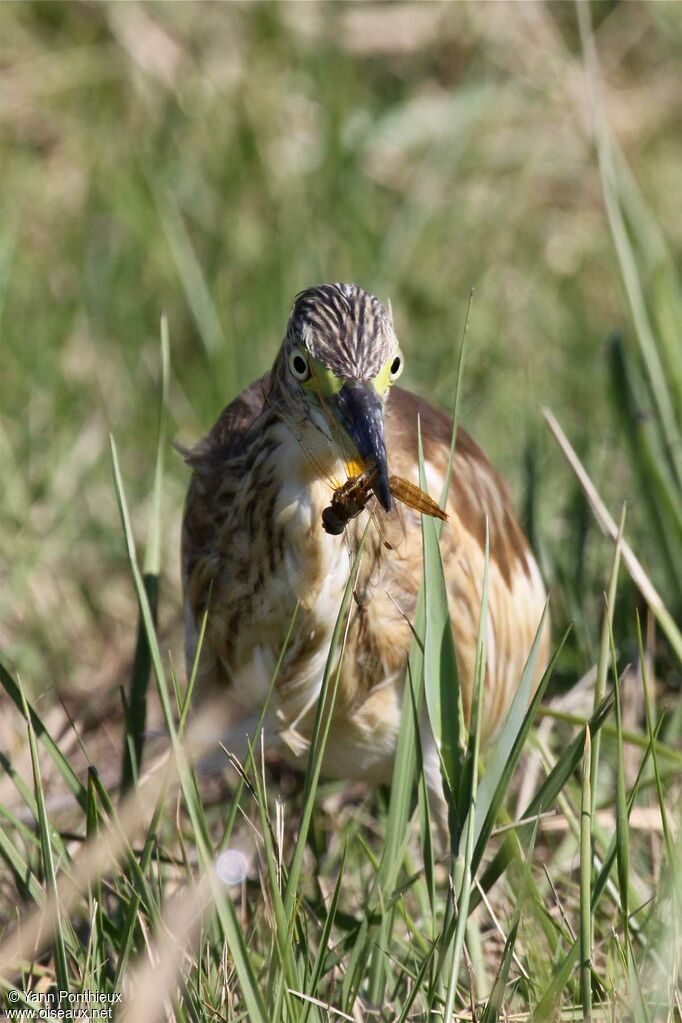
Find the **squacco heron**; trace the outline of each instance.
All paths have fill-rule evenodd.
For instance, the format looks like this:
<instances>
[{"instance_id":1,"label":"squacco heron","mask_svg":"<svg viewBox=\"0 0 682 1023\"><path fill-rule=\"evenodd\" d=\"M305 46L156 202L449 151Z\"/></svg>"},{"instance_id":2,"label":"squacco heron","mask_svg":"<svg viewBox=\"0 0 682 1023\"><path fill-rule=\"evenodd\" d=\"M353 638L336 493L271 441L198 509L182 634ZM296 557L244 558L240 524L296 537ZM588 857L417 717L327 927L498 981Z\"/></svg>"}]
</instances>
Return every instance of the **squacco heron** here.
<instances>
[{"instance_id":1,"label":"squacco heron","mask_svg":"<svg viewBox=\"0 0 682 1023\"><path fill-rule=\"evenodd\" d=\"M450 453L452 422L447 415L395 384L405 363L389 312L377 298L352 283L313 286L296 297L285 335L270 374L248 387L227 406L208 435L186 457L194 470L186 501L182 537L187 660L193 663L200 624L208 612L199 662L199 679L223 693L231 726L223 744L243 759L278 662L297 602L299 614L279 668L265 723L266 740L297 766L304 766L333 630L350 567L345 543L357 544L372 508L329 533L322 521L332 495L329 481L347 479L349 464L372 467L373 502L393 518L395 503L390 481L398 476L418 484L418 418L421 424L427 485L431 496L442 494ZM487 518L490 550L487 655L482 717L484 737L494 735L511 702L542 615L546 590L500 477L467 432L459 429L441 545L465 716L469 712L481 598ZM388 546L379 529L367 529L364 556L371 566L351 615L335 708L323 768L327 775L377 784L390 781L400 719L404 677L422 568L420 513L403 506L402 542ZM427 778L436 796L441 793L437 752L425 726L424 749ZM547 661L548 632L545 628L539 668Z\"/></svg>"}]
</instances>

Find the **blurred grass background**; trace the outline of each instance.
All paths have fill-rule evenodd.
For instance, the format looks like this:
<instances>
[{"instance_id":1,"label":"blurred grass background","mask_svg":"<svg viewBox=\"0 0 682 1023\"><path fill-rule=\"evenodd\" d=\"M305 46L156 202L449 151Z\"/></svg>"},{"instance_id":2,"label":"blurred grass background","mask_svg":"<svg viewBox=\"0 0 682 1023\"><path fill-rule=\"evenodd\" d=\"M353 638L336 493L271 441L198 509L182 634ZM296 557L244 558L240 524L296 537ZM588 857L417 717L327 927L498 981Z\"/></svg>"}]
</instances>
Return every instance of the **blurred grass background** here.
<instances>
[{"instance_id":1,"label":"blurred grass background","mask_svg":"<svg viewBox=\"0 0 682 1023\"><path fill-rule=\"evenodd\" d=\"M137 614L113 491L107 434L116 436L140 542L144 537L155 443L159 319L167 312L171 338L170 433L191 442L207 429L223 405L271 364L295 292L322 280L354 280L391 302L407 360L406 385L451 407L454 358L470 288L475 288L461 418L509 479L554 589L554 619L578 619L562 671L573 680L594 663L595 624L610 556L539 413L546 404L556 413L613 512L628 499L628 535L672 611L681 609L670 562L653 533L611 382L607 338L618 331L627 350L633 334L605 211L591 125L592 110L573 4L265 3L5 3L1 9L2 238L0 252L0 469L2 480L0 547L0 648L34 695L56 688L74 696L116 691L129 675ZM592 6L606 117L613 133L631 212L647 229L636 232L645 297L664 313L682 247L682 215L679 201L682 5L605 2ZM161 613L164 645L180 650L178 531L187 472L179 457L168 458Z\"/></svg>"}]
</instances>

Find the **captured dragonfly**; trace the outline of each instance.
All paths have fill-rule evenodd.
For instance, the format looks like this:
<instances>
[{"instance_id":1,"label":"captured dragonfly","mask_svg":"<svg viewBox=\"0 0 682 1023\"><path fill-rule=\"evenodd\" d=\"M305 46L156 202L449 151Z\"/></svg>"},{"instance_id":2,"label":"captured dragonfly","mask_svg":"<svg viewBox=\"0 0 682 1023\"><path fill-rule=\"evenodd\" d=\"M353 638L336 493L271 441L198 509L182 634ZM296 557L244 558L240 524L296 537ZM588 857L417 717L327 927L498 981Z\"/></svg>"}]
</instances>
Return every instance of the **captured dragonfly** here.
<instances>
[{"instance_id":1,"label":"captured dragonfly","mask_svg":"<svg viewBox=\"0 0 682 1023\"><path fill-rule=\"evenodd\" d=\"M366 510L383 546L391 551L399 548L405 537L405 525L400 505L404 505L418 512L446 521L448 516L428 494L411 481L389 472L386 478L387 488L393 500L387 511L380 497L379 490L381 484L379 467L368 460L358 459L358 454L350 448L348 439L337 426L333 417L329 413L324 417L331 428L332 444L336 464L343 467L345 479L340 479L329 469L330 441L324 434L304 429L291 414L286 413L280 403L272 402L264 382L263 392L266 403L280 416L295 437L318 477L326 483L331 492L329 505L322 510L322 528L330 535L343 535L351 565L356 553L355 540L347 527ZM365 593L373 577L374 566L366 567L362 576L363 582L356 587L355 597L359 601L359 592ZM324 409L324 399L320 398L320 405Z\"/></svg>"},{"instance_id":2,"label":"captured dragonfly","mask_svg":"<svg viewBox=\"0 0 682 1023\"><path fill-rule=\"evenodd\" d=\"M323 527L328 534L337 535L343 532L350 521L366 509L370 501L376 497L373 487L379 471L375 467L366 470L359 475L350 478L344 483L334 489L330 505L323 510L322 517ZM393 497L398 501L417 511L446 521L448 516L432 498L413 483L391 473L388 478L389 489ZM384 511L376 501L376 507L371 509L373 514L381 517L392 514ZM382 536L382 541L390 550L394 545Z\"/></svg>"}]
</instances>

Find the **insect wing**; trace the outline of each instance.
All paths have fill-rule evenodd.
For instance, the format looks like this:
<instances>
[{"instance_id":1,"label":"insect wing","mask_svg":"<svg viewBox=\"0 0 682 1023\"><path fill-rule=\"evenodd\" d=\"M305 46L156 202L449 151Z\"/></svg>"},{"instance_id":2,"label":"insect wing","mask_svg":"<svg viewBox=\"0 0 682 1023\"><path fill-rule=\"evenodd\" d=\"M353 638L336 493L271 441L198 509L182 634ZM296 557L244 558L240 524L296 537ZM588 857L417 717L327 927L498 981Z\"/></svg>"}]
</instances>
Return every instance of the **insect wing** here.
<instances>
[{"instance_id":1,"label":"insect wing","mask_svg":"<svg viewBox=\"0 0 682 1023\"><path fill-rule=\"evenodd\" d=\"M301 425L281 401L275 401L263 392L268 404L285 424L297 441L307 459L321 480L327 483L331 490L336 491L342 486L343 481L330 474L324 467L328 454L328 441L320 434L318 443L316 432L310 431L306 433Z\"/></svg>"},{"instance_id":2,"label":"insect wing","mask_svg":"<svg viewBox=\"0 0 682 1023\"><path fill-rule=\"evenodd\" d=\"M374 533L374 529L371 525L369 532L375 536L369 536L363 548L353 592L354 598L359 607L365 607L369 605L380 574L381 564L381 543L378 542ZM357 548L355 540L351 536L351 528L346 528L345 533L348 551L353 553L353 558Z\"/></svg>"},{"instance_id":3,"label":"insect wing","mask_svg":"<svg viewBox=\"0 0 682 1023\"><path fill-rule=\"evenodd\" d=\"M377 498L373 494L367 505L367 510L370 516L384 547L390 550L394 550L400 546L405 538L405 523L403 514L398 504L394 501L390 512L386 512L380 504Z\"/></svg>"},{"instance_id":4,"label":"insect wing","mask_svg":"<svg viewBox=\"0 0 682 1023\"><path fill-rule=\"evenodd\" d=\"M448 516L433 499L416 485L405 479L391 474L389 478L389 486L392 494L397 500L419 512L446 521Z\"/></svg>"}]
</instances>

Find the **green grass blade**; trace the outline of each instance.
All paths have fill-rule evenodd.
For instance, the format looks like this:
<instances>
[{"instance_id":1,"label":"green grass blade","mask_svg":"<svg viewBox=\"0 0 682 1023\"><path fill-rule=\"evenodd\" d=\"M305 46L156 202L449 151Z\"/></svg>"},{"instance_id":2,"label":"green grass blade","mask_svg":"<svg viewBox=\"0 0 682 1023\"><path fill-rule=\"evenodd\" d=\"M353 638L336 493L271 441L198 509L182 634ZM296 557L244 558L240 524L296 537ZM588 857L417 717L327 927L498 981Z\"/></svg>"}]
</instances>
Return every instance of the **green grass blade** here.
<instances>
[{"instance_id":1,"label":"green grass blade","mask_svg":"<svg viewBox=\"0 0 682 1023\"><path fill-rule=\"evenodd\" d=\"M448 793L448 803L452 801L461 768L460 751L460 722L462 718L462 704L454 642L443 566L439 548L436 521L428 516L422 516L425 612L424 657L424 694L430 722L440 760L445 789Z\"/></svg>"},{"instance_id":2,"label":"green grass blade","mask_svg":"<svg viewBox=\"0 0 682 1023\"><path fill-rule=\"evenodd\" d=\"M612 138L612 149L616 168L621 208L635 256L646 301L651 317L657 343L674 407L678 414L678 422L682 417L682 349L679 342L682 335L682 290L673 254L653 212L646 202L616 141Z\"/></svg>"},{"instance_id":3,"label":"green grass blade","mask_svg":"<svg viewBox=\"0 0 682 1023\"><path fill-rule=\"evenodd\" d=\"M165 459L167 440L167 409L170 374L170 344L167 318L165 314L161 317L160 334L160 363L161 367L158 416L157 439L151 509L148 527L147 545L143 570L146 575L160 576L161 567L161 535L163 486Z\"/></svg>"},{"instance_id":4,"label":"green grass blade","mask_svg":"<svg viewBox=\"0 0 682 1023\"><path fill-rule=\"evenodd\" d=\"M169 249L177 269L178 277L209 360L221 353L224 358L231 350L221 324L217 309L200 262L195 251L193 243L175 199L171 192L160 187L151 172L145 167L146 174ZM223 385L229 388L234 374L230 371Z\"/></svg>"},{"instance_id":5,"label":"green grass blade","mask_svg":"<svg viewBox=\"0 0 682 1023\"><path fill-rule=\"evenodd\" d=\"M518 687L495 744L491 760L481 780L476 811L475 838L477 845L474 862L478 863L490 835L510 781L524 747L527 736L559 655L568 635L567 631L531 698L530 698L537 665L537 658L545 625L548 607L546 602Z\"/></svg>"},{"instance_id":6,"label":"green grass blade","mask_svg":"<svg viewBox=\"0 0 682 1023\"><path fill-rule=\"evenodd\" d=\"M25 806L29 809L34 818L37 820L38 814L37 804L33 793L20 774L14 768L8 759L0 751L0 765L8 778L10 779L21 797ZM2 809L5 815L10 814L10 819L13 815L4 806Z\"/></svg>"},{"instance_id":7,"label":"green grass blade","mask_svg":"<svg viewBox=\"0 0 682 1023\"><path fill-rule=\"evenodd\" d=\"M149 647L151 659L158 686L160 700L166 726L173 741L178 740L169 693L168 685L158 644L153 616L145 588L142 574L139 567L130 518L114 439L111 435L110 443L114 483L120 513L127 553L137 597Z\"/></svg>"},{"instance_id":8,"label":"green grass blade","mask_svg":"<svg viewBox=\"0 0 682 1023\"><path fill-rule=\"evenodd\" d=\"M567 747L522 814L521 819L533 818L550 808L581 761L583 748L582 732ZM507 838L481 877L481 885L486 892L490 888L504 871L513 857L513 843ZM609 693L586 724L592 736L602 727L613 706L615 694ZM531 824L524 824L517 829L517 838L523 843L530 834ZM474 908L480 900L476 892L474 898Z\"/></svg>"},{"instance_id":9,"label":"green grass blade","mask_svg":"<svg viewBox=\"0 0 682 1023\"><path fill-rule=\"evenodd\" d=\"M616 336L610 342L610 375L614 409L622 427L622 434L627 442L631 462L639 484L638 492L647 515L648 534L658 547L660 572L664 577L671 600L682 608L682 490L678 490L671 476L656 433L656 422L646 412L646 400L639 392L638 371L620 338Z\"/></svg>"},{"instance_id":10,"label":"green grass blade","mask_svg":"<svg viewBox=\"0 0 682 1023\"><path fill-rule=\"evenodd\" d=\"M161 567L161 511L166 441L166 411L170 368L168 326L167 320L164 315L161 320L160 347L161 379L160 386L156 452L153 489L143 576L143 580L153 621L156 627L158 613L159 579ZM140 614L136 645L125 717L121 777L121 793L125 794L137 780L142 759L146 724L147 694L151 671L151 659L145 624Z\"/></svg>"},{"instance_id":11,"label":"green grass blade","mask_svg":"<svg viewBox=\"0 0 682 1023\"><path fill-rule=\"evenodd\" d=\"M310 977L307 985L308 991L311 995L315 995L322 973L331 935L335 920L343 884L348 848L348 844L344 843L338 870L337 879L319 940L318 950ZM300 1023L307 1023L311 1009L310 1002L304 1009Z\"/></svg>"},{"instance_id":12,"label":"green grass blade","mask_svg":"<svg viewBox=\"0 0 682 1023\"><path fill-rule=\"evenodd\" d=\"M538 716L551 718L571 724L581 728L585 726L585 720L583 716L544 705L538 711ZM671 769L669 773L678 774L682 771L682 754L676 749L665 743L657 741L656 746L657 757L664 759L670 763ZM623 728L622 733L624 743L644 750L648 749L649 743L648 737ZM615 738L616 734L616 725L604 722L602 729L605 735Z\"/></svg>"},{"instance_id":13,"label":"green grass blade","mask_svg":"<svg viewBox=\"0 0 682 1023\"><path fill-rule=\"evenodd\" d=\"M480 1019L480 1023L497 1023L501 1015L502 1005L514 952L520 920L520 912L517 908L514 914L508 935L506 940L500 965L492 990Z\"/></svg>"},{"instance_id":14,"label":"green grass blade","mask_svg":"<svg viewBox=\"0 0 682 1023\"><path fill-rule=\"evenodd\" d=\"M209 594L209 601L203 615L198 635L196 648L190 673L186 688L181 700L178 724L178 733L181 737L184 731L189 713L192 705L192 698L198 673L208 620L210 599Z\"/></svg>"},{"instance_id":15,"label":"green grass blade","mask_svg":"<svg viewBox=\"0 0 682 1023\"><path fill-rule=\"evenodd\" d=\"M592 952L591 886L592 866L592 850L591 845L593 796L590 782L591 746L589 727L585 727L584 750L582 765L582 789L580 835L580 980L582 1012L584 1020L591 1023L592 1017L592 986L591 982Z\"/></svg>"},{"instance_id":16,"label":"green grass blade","mask_svg":"<svg viewBox=\"0 0 682 1023\"><path fill-rule=\"evenodd\" d=\"M106 938L104 912L103 885L101 878L96 878L89 887L88 897L90 909L91 929L91 950L90 957L92 978L91 989L95 991L102 990L105 985ZM100 809L97 802L97 796L93 778L94 769L90 768L88 774L88 811L86 817L86 840L93 843L97 841L100 827Z\"/></svg>"},{"instance_id":17,"label":"green grass blade","mask_svg":"<svg viewBox=\"0 0 682 1023\"><path fill-rule=\"evenodd\" d=\"M38 822L44 875L49 905L54 916L53 935L56 979L59 989L66 992L70 990L70 984L64 939L62 915L60 909L55 867L52 848L52 830L48 820L41 774L37 743L30 710L23 691L19 682L19 690L27 726L30 755L33 773L35 796L38 812Z\"/></svg>"},{"instance_id":18,"label":"green grass blade","mask_svg":"<svg viewBox=\"0 0 682 1023\"><path fill-rule=\"evenodd\" d=\"M617 863L622 922L626 955L628 955L629 943L629 900L630 870L628 816L627 811L622 726L621 695L618 681L615 648L612 630L609 628L614 683L616 730L616 835Z\"/></svg>"},{"instance_id":19,"label":"green grass blade","mask_svg":"<svg viewBox=\"0 0 682 1023\"><path fill-rule=\"evenodd\" d=\"M33 708L29 706L28 712L33 732L48 752L65 783L84 811L87 805L87 793L71 765L47 730L43 722ZM19 686L0 662L0 683L19 711L24 715L24 699L23 694Z\"/></svg>"},{"instance_id":20,"label":"green grass blade","mask_svg":"<svg viewBox=\"0 0 682 1023\"><path fill-rule=\"evenodd\" d=\"M434 943L425 957L424 957L417 974L412 982L411 989L402 1007L402 1010L395 1023L407 1023L409 1019L418 1018L410 1015L415 1001L419 995L423 993L426 983L427 973L433 964L436 944Z\"/></svg>"},{"instance_id":21,"label":"green grass blade","mask_svg":"<svg viewBox=\"0 0 682 1023\"><path fill-rule=\"evenodd\" d=\"M457 851L451 844L452 857L457 852L455 868L460 874L461 880L457 890L456 923L443 1018L448 1021L452 1015L457 989L461 959L469 912L469 906L473 881L473 869L472 864L475 845L475 827L478 781L483 688L486 668L486 644L488 624L489 538L489 525L486 517L486 530L483 574L475 666L473 683L471 725L468 752L468 818L464 833L465 843L463 855L458 843Z\"/></svg>"},{"instance_id":22,"label":"green grass blade","mask_svg":"<svg viewBox=\"0 0 682 1023\"><path fill-rule=\"evenodd\" d=\"M45 894L28 862L12 840L5 825L0 828L0 854L8 864L14 875L18 891L24 897L29 897L40 907L45 905ZM3 817L8 818L8 812L3 808Z\"/></svg>"},{"instance_id":23,"label":"green grass blade","mask_svg":"<svg viewBox=\"0 0 682 1023\"><path fill-rule=\"evenodd\" d=\"M656 732L653 724L650 693L646 660L644 654L641 625L637 615L637 630L638 648L644 697L644 704L646 724L653 765L657 799L662 826L665 846L669 868L672 873L673 883L673 891L678 903L677 910L680 921L682 921L682 888L679 861L674 848L674 841L669 822L658 759L657 746L655 739Z\"/></svg>"},{"instance_id":24,"label":"green grass blade","mask_svg":"<svg viewBox=\"0 0 682 1023\"><path fill-rule=\"evenodd\" d=\"M430 915L431 923L431 941L435 940L436 910L436 890L434 870L434 851L432 837L432 831L428 784L424 762L419 722L419 711L415 697L414 688L411 675L408 670L406 681L406 692L409 692L413 713L416 760L418 768L417 774L418 799L420 815L421 850L423 859L426 891L428 902L428 911L424 909L424 916Z\"/></svg>"},{"instance_id":25,"label":"green grass blade","mask_svg":"<svg viewBox=\"0 0 682 1023\"><path fill-rule=\"evenodd\" d=\"M344 1009L350 1011L355 1003L358 990L364 978L367 965L367 951L371 935L380 924L380 920L371 920L368 913L363 919L356 931L354 941L349 942L350 952L341 988L341 1004Z\"/></svg>"},{"instance_id":26,"label":"green grass blade","mask_svg":"<svg viewBox=\"0 0 682 1023\"><path fill-rule=\"evenodd\" d=\"M460 342L455 378L455 396L452 416L453 424L445 480L440 500L440 506L445 509L450 489L456 446L456 442L459 417L460 403L466 345L470 316L474 294L473 287L469 294ZM422 471L420 468L420 486L422 485L423 477ZM443 523L438 523L437 528L439 534Z\"/></svg>"},{"instance_id":27,"label":"green grass blade","mask_svg":"<svg viewBox=\"0 0 682 1023\"><path fill-rule=\"evenodd\" d=\"M610 650L610 644L609 640L615 606L621 550L625 521L626 509L624 504L621 514L621 518L615 546L601 628L600 643L594 692L594 709L596 709L604 696L608 671ZM590 783L592 792L597 793L598 767L601 739L601 733L597 733L593 738L590 774Z\"/></svg>"},{"instance_id":28,"label":"green grass blade","mask_svg":"<svg viewBox=\"0 0 682 1023\"><path fill-rule=\"evenodd\" d=\"M416 727L414 713L409 701L404 699L392 778L389 807L386 823L384 846L375 896L371 904L372 912L379 911L378 907L387 904L396 886L407 838L416 762ZM422 586L417 602L414 624L415 631L409 652L407 670L413 695L413 706L420 707L423 693L423 648L416 637L424 635L425 623L425 600ZM388 945L389 916L380 909L380 926L370 967L369 996L378 1002L383 988L384 950ZM375 934L373 928L367 936Z\"/></svg>"}]
</instances>

